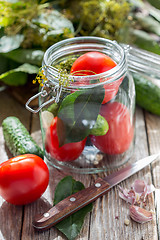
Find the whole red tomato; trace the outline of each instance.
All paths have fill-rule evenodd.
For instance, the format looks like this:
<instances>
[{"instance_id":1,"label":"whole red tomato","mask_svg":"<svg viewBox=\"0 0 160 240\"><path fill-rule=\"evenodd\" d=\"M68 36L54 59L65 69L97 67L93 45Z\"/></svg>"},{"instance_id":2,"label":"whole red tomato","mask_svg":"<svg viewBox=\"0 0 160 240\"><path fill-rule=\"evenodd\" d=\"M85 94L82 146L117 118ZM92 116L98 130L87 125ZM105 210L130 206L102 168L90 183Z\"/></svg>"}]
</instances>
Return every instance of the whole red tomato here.
<instances>
[{"instance_id":1,"label":"whole red tomato","mask_svg":"<svg viewBox=\"0 0 160 240\"><path fill-rule=\"evenodd\" d=\"M87 52L76 59L71 68L71 73L76 76L76 75L81 76L86 75L90 75L99 74L107 71L113 68L117 65L110 57L102 53L98 52ZM119 79L119 80L113 82L109 84L105 84L104 86L105 90L105 95L104 99L102 103L103 104L109 101L117 94L119 86L122 80L123 79ZM100 78L100 81L104 81L104 79ZM81 83L77 83L77 85L81 85ZM82 79L83 85L85 80L83 81Z\"/></svg>"},{"instance_id":2,"label":"whole red tomato","mask_svg":"<svg viewBox=\"0 0 160 240\"><path fill-rule=\"evenodd\" d=\"M130 115L127 108L121 103L117 102L113 102L105 104L101 108L100 113L107 121L109 125L109 129L107 133L103 136L91 136L92 143L101 151L104 153L111 154L121 154L125 152L129 147L133 138L133 127L131 123L130 116Z\"/></svg>"},{"instance_id":3,"label":"whole red tomato","mask_svg":"<svg viewBox=\"0 0 160 240\"><path fill-rule=\"evenodd\" d=\"M52 122L48 130L47 131L46 136L45 147L47 152L51 154L52 157L59 161L72 161L79 157L83 150L85 145L86 139L83 140L79 142L75 142L64 144L63 146L59 147L59 142L57 132L57 121L60 119L57 117L55 117Z\"/></svg>"},{"instance_id":4,"label":"whole red tomato","mask_svg":"<svg viewBox=\"0 0 160 240\"><path fill-rule=\"evenodd\" d=\"M71 68L71 73L79 75L82 69L83 70L87 70L83 73L86 73L86 75L92 75L101 73L109 70L116 66L116 63L108 56L102 53L98 52L87 52L76 59ZM90 71L87 71L88 70Z\"/></svg>"},{"instance_id":5,"label":"whole red tomato","mask_svg":"<svg viewBox=\"0 0 160 240\"><path fill-rule=\"evenodd\" d=\"M40 197L44 192L46 189L48 185L49 179L49 173L48 168L44 161L39 157L35 155L31 154L26 154L18 156L17 156L6 161L1 164L0 165L0 195L8 202L17 205L22 205L30 203L34 201Z\"/></svg>"}]
</instances>

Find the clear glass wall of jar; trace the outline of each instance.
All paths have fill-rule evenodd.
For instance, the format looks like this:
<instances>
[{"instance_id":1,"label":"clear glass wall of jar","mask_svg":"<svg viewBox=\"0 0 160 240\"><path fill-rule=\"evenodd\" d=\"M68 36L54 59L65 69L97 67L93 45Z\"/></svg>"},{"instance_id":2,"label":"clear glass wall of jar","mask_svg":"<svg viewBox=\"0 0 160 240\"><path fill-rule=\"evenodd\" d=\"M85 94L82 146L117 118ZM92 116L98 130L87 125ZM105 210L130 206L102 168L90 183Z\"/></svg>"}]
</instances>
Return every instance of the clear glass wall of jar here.
<instances>
[{"instance_id":1,"label":"clear glass wall of jar","mask_svg":"<svg viewBox=\"0 0 160 240\"><path fill-rule=\"evenodd\" d=\"M47 81L42 89L44 94L39 94L39 104L44 106L40 112L40 118L44 152L50 164L57 168L72 172L83 173L95 173L105 171L120 166L128 161L132 154L134 143L134 122L135 100L135 91L133 79L128 69L127 60L127 55L123 47L122 47L114 41L95 37L80 37L62 41L50 47L45 53L43 61L44 71ZM92 51L105 54L113 59L117 65L108 71L98 74L78 76L60 74L57 67L60 63L64 63L70 59L76 59L83 54ZM70 83L66 86L63 82Z\"/></svg>"}]
</instances>

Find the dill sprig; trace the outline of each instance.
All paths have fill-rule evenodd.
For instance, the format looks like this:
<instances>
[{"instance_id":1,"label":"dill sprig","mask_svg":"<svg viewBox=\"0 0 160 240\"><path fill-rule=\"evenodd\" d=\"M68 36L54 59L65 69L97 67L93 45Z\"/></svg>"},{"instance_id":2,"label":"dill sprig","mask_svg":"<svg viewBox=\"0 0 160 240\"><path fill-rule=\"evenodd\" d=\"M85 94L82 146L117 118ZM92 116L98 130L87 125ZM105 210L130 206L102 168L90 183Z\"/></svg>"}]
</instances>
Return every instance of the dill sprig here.
<instances>
[{"instance_id":1,"label":"dill sprig","mask_svg":"<svg viewBox=\"0 0 160 240\"><path fill-rule=\"evenodd\" d=\"M74 80L71 75L68 74L66 69L62 70L59 70L59 76L57 78L58 82L59 80L59 85L64 87L68 87L72 81L73 83L74 81Z\"/></svg>"},{"instance_id":2,"label":"dill sprig","mask_svg":"<svg viewBox=\"0 0 160 240\"><path fill-rule=\"evenodd\" d=\"M54 75L54 79L56 79L59 83L60 86L67 87L71 84L74 80L72 76L68 74L66 69L62 70L63 69L59 70L58 71L58 75L57 73L55 77ZM54 68L50 66L44 66L40 68L38 73L36 77L32 82L34 84L38 83L41 87L43 87L45 82L49 81L48 80L48 78L47 78L43 69L44 68L50 68L48 67Z\"/></svg>"},{"instance_id":3,"label":"dill sprig","mask_svg":"<svg viewBox=\"0 0 160 240\"><path fill-rule=\"evenodd\" d=\"M44 86L44 82L48 81L48 80L44 73L44 70L41 68L43 68L42 66L39 70L38 75L37 73L36 78L31 82L34 84L39 83L39 84L42 88Z\"/></svg>"}]
</instances>

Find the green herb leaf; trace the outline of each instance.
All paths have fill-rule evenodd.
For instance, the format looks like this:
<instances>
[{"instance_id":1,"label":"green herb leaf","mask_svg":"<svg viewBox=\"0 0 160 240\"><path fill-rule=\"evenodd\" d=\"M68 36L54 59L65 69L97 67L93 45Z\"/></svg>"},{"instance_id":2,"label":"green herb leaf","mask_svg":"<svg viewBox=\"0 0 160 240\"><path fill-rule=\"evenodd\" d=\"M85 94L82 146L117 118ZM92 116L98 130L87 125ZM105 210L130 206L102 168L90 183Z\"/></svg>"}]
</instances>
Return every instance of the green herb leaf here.
<instances>
[{"instance_id":1,"label":"green herb leaf","mask_svg":"<svg viewBox=\"0 0 160 240\"><path fill-rule=\"evenodd\" d=\"M94 126L98 116L101 104L104 98L104 94L105 92L104 88L97 88L99 89L80 90L73 93L65 97L61 105L58 113L58 117L62 120L65 128L65 140L64 138L62 142L61 134L62 135L61 131L64 131L63 127L62 130L58 132L59 145L61 146L66 143L74 142L78 142L82 140L89 135L90 131L93 127Z\"/></svg>"},{"instance_id":2,"label":"green herb leaf","mask_svg":"<svg viewBox=\"0 0 160 240\"><path fill-rule=\"evenodd\" d=\"M0 51L1 53L5 53L15 49L19 48L22 42L23 42L24 36L20 34L18 34L14 36L2 36L0 39Z\"/></svg>"},{"instance_id":3,"label":"green herb leaf","mask_svg":"<svg viewBox=\"0 0 160 240\"><path fill-rule=\"evenodd\" d=\"M6 84L13 86L24 85L27 81L27 73L31 74L35 74L38 73L39 69L37 66L31 65L26 63L22 65L17 68L13 69L1 74L0 76L0 80L4 82Z\"/></svg>"},{"instance_id":4,"label":"green herb leaf","mask_svg":"<svg viewBox=\"0 0 160 240\"><path fill-rule=\"evenodd\" d=\"M3 28L0 24L0 39L3 35L4 37L4 26Z\"/></svg>"},{"instance_id":5,"label":"green herb leaf","mask_svg":"<svg viewBox=\"0 0 160 240\"><path fill-rule=\"evenodd\" d=\"M19 71L31 74L37 74L39 72L39 68L36 66L26 63L24 63L24 64L20 66L16 69L14 70L17 72L21 72Z\"/></svg>"},{"instance_id":6,"label":"green herb leaf","mask_svg":"<svg viewBox=\"0 0 160 240\"><path fill-rule=\"evenodd\" d=\"M56 224L56 228L64 234L70 240L74 240L80 232L81 229L85 218L86 214L92 210L92 204L90 204L68 217L62 221L60 223ZM79 181L75 181L71 176L66 176L68 177L63 178L58 184L55 191L54 200L54 205L55 205L59 202L72 194L73 194L83 189L84 189L84 185L80 182ZM65 192L64 190L65 188Z\"/></svg>"},{"instance_id":7,"label":"green herb leaf","mask_svg":"<svg viewBox=\"0 0 160 240\"><path fill-rule=\"evenodd\" d=\"M156 8L160 9L160 0L147 0L150 4Z\"/></svg>"},{"instance_id":8,"label":"green herb leaf","mask_svg":"<svg viewBox=\"0 0 160 240\"><path fill-rule=\"evenodd\" d=\"M32 23L36 26L38 27L38 31L39 39L41 39L40 45L44 48L47 48L53 44L57 42L70 37L74 37L73 32L74 34L74 28L72 22L68 19L64 17L61 13L56 10L51 9L48 11L45 10L39 14L37 18L32 19Z\"/></svg>"},{"instance_id":9,"label":"green herb leaf","mask_svg":"<svg viewBox=\"0 0 160 240\"><path fill-rule=\"evenodd\" d=\"M3 74L1 75L0 76L0 80L4 82L6 84L10 86L18 86L26 84L27 80L27 74L22 72L13 72L10 74L8 74L8 71L5 76L5 78Z\"/></svg>"},{"instance_id":10,"label":"green herb leaf","mask_svg":"<svg viewBox=\"0 0 160 240\"><path fill-rule=\"evenodd\" d=\"M40 50L30 49L18 49L11 51L7 53L4 53L3 55L8 58L13 60L19 63L27 63L36 65L41 66L42 60L44 53L44 52Z\"/></svg>"},{"instance_id":11,"label":"green herb leaf","mask_svg":"<svg viewBox=\"0 0 160 240\"><path fill-rule=\"evenodd\" d=\"M32 22L38 26L47 30L61 30L61 32L63 32L65 28L70 29L71 32L74 32L74 30L72 22L66 18L59 12L57 10L53 10L47 11L45 9L45 11L38 16L38 17L33 19Z\"/></svg>"},{"instance_id":12,"label":"green herb leaf","mask_svg":"<svg viewBox=\"0 0 160 240\"><path fill-rule=\"evenodd\" d=\"M8 70L8 59L1 54L0 55L0 74Z\"/></svg>"}]
</instances>

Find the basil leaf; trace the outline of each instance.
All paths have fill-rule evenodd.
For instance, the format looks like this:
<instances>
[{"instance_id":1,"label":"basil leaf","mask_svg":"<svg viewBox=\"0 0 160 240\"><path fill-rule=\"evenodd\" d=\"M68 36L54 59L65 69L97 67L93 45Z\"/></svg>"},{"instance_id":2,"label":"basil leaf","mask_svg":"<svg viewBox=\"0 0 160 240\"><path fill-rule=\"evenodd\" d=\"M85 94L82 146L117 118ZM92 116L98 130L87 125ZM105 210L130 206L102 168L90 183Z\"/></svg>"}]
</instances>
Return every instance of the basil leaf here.
<instances>
[{"instance_id":1,"label":"basil leaf","mask_svg":"<svg viewBox=\"0 0 160 240\"><path fill-rule=\"evenodd\" d=\"M94 126L98 116L102 101L103 101L104 97L105 91L103 87L101 89L100 87L96 89L79 90L69 95L64 98L61 105L59 109L58 116L63 122L65 130L65 139L63 139L63 141L59 141L59 145L61 146L66 143L74 142L78 142L82 140L90 134L90 131L93 127ZM62 140L61 135L61 131L64 131L63 127L62 130L58 132L58 140Z\"/></svg>"},{"instance_id":2,"label":"basil leaf","mask_svg":"<svg viewBox=\"0 0 160 240\"><path fill-rule=\"evenodd\" d=\"M74 240L80 232L81 229L83 225L84 219L87 213L91 211L92 209L92 204L90 204L63 220L57 224L56 225L55 227L64 234L70 240ZM73 194L83 189L84 189L84 185L80 182L73 179L72 176L68 176L64 178L58 183L58 184L55 190L54 201L54 205L55 205L59 202L72 194ZM65 192L64 190L65 188Z\"/></svg>"}]
</instances>

